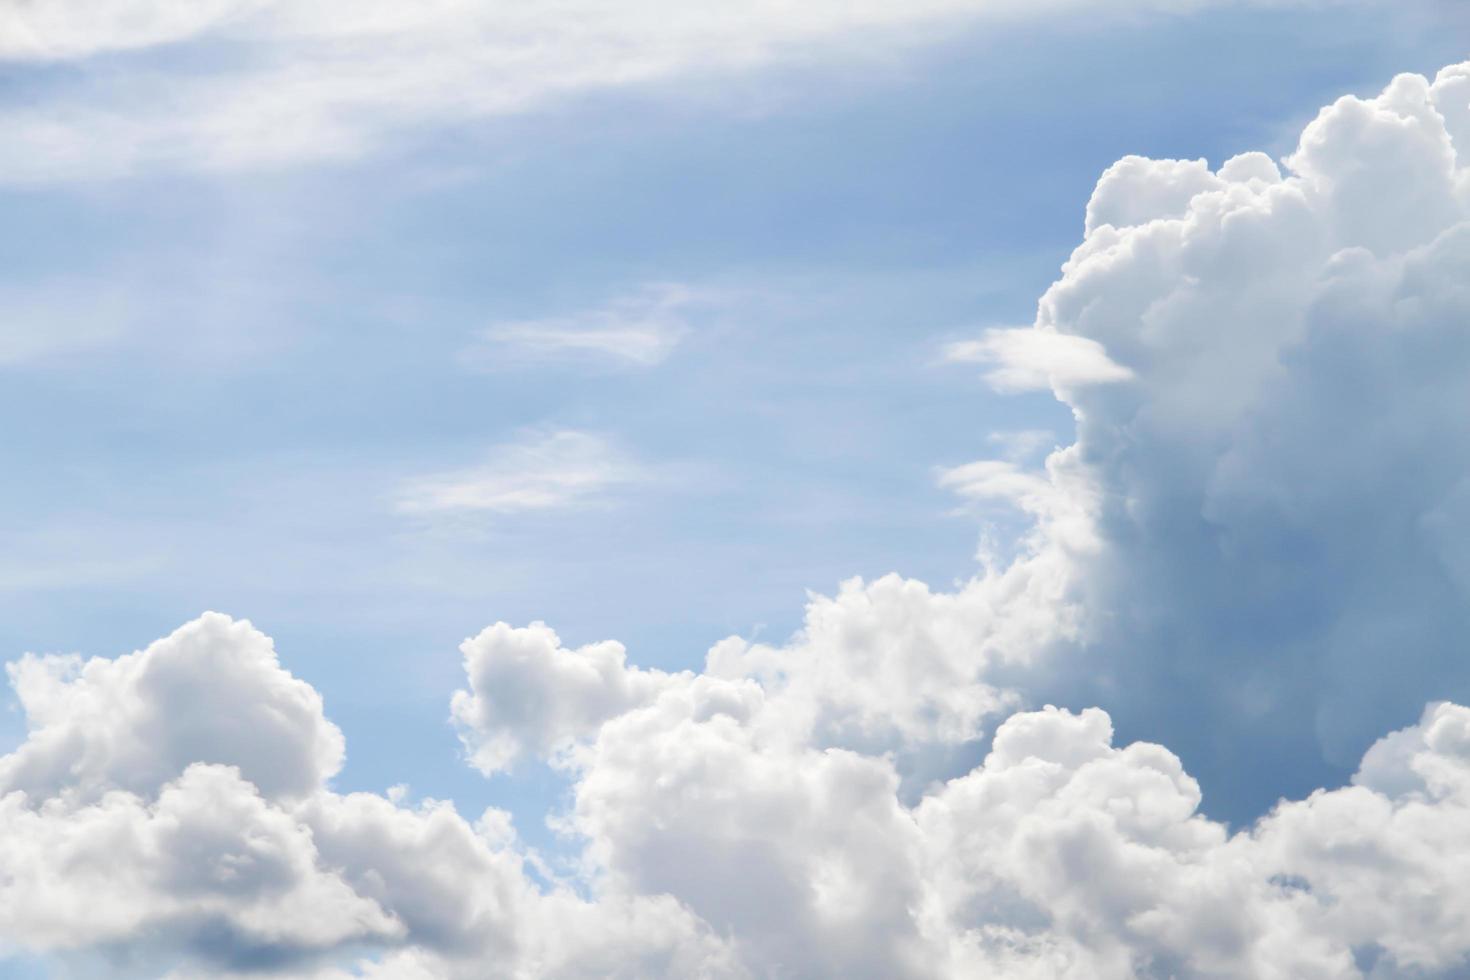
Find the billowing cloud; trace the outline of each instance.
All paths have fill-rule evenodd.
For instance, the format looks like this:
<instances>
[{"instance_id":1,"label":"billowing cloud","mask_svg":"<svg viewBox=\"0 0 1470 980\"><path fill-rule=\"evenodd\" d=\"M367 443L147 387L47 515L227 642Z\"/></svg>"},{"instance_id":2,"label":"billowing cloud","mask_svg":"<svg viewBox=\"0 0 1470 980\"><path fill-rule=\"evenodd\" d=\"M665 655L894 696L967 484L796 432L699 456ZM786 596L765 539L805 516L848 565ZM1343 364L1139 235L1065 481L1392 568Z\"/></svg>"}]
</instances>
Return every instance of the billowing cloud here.
<instances>
[{"instance_id":1,"label":"billowing cloud","mask_svg":"<svg viewBox=\"0 0 1470 980\"><path fill-rule=\"evenodd\" d=\"M475 766L488 774L508 767L528 749L545 758L573 740L593 734L604 722L650 700L671 678L661 672L627 668L624 648L617 642L596 643L573 651L563 648L555 632L540 622L519 630L499 622L461 645L470 690L456 693L450 710Z\"/></svg>"},{"instance_id":2,"label":"billowing cloud","mask_svg":"<svg viewBox=\"0 0 1470 980\"><path fill-rule=\"evenodd\" d=\"M1311 977L1435 975L1470 956L1470 879L1458 859L1470 843L1470 710L1442 702L1373 747L1350 786L1281 804L1252 828L1236 833L1198 814L1200 788L1165 747L1145 743L1117 746L1103 710L1019 712L1002 722L981 765L930 788L914 806L900 800L901 763L891 754L821 744L814 729L792 729L785 709L802 694L738 676L666 675L639 696L546 739L544 715L587 700L588 680L559 662L574 656L598 661L604 686L636 688L643 674L608 653L562 650L546 632L495 630L469 647L523 642L519 660L541 660L544 712L464 717L517 733L525 748L549 754L573 781L574 803L564 820L584 849L576 882L536 880L506 815L493 809L471 823L444 802L411 807L373 794L337 795L324 781L293 796L272 798L230 764L231 746L200 744L195 761L164 766L145 784L118 768L78 778L91 792L0 784L0 934L11 946L87 959L92 968L192 976L254 975L406 977L772 976ZM270 642L247 625L212 615L182 628L190 657L217 669L188 672L163 698L175 710L231 692L252 703L300 683L259 655ZM76 702L130 693L125 673L101 671L60 682ZM226 678L262 668L271 682L235 691Z\"/></svg>"},{"instance_id":3,"label":"billowing cloud","mask_svg":"<svg viewBox=\"0 0 1470 980\"><path fill-rule=\"evenodd\" d=\"M13 674L29 722L29 736L0 766L0 933L6 946L87 958L88 970L208 976L279 971L299 976L376 948L387 954L378 976L503 976L702 975L713 975L728 953L706 928L666 897L613 896L592 906L566 886L537 887L528 876L507 815L494 809L470 823L446 803L428 801L412 809L371 794L336 795L326 783L341 761L341 737L323 715L317 693L278 666L270 640L245 623L210 613L143 651L111 660L26 659Z\"/></svg>"},{"instance_id":4,"label":"billowing cloud","mask_svg":"<svg viewBox=\"0 0 1470 980\"><path fill-rule=\"evenodd\" d=\"M1089 207L1089 232L1039 306L1035 330L1087 339L1133 375L1125 384L1055 386L1079 420L1076 445L1052 461L1095 490L1098 547L1075 568L1090 618L1083 652L1060 660L1051 697L1109 704L1135 733L1167 738L1238 818L1257 812L1276 796L1346 772L1381 730L1407 722L1428 699L1470 697L1462 640L1470 626L1460 535L1470 474L1466 464L1470 297L1464 286L1470 250L1466 71L1451 67L1433 80L1401 75L1376 99L1340 99L1309 124L1284 170L1260 154L1244 154L1209 172L1201 164L1128 159L1105 173ZM1264 769L1246 774L1241 756L1265 759Z\"/></svg>"},{"instance_id":5,"label":"billowing cloud","mask_svg":"<svg viewBox=\"0 0 1470 980\"><path fill-rule=\"evenodd\" d=\"M26 714L29 736L19 749L0 760L0 785L38 797L65 795L92 802L114 788L149 794L196 761L233 766L256 788L269 797L298 797L311 791L340 768L344 751L342 733L322 717L320 697L310 686L280 670L270 641L243 624L210 614L138 652L112 660L82 660L74 656L28 656L8 666L11 683Z\"/></svg>"},{"instance_id":6,"label":"billowing cloud","mask_svg":"<svg viewBox=\"0 0 1470 980\"><path fill-rule=\"evenodd\" d=\"M547 626L493 626L461 647L468 678L450 708L471 762L488 773L539 756L567 777L570 803L556 817L574 862L539 862L498 809L469 821L448 804L333 791L343 746L316 693L282 669L268 640L245 624L209 615L143 651L109 661L29 656L13 667L29 735L0 765L0 941L29 951L186 976L271 971L297 976L476 977L680 976L1384 978L1454 976L1470 956L1470 709L1455 703L1466 682L1467 365L1470 361L1470 181L1458 151L1470 137L1470 69L1446 69L1435 81L1401 76L1377 99L1345 99L1321 112L1283 167L1252 153L1219 166L1130 159L1107 171L1093 196L1085 238L1039 306L1034 331L1086 340L1128 375L1107 384L1050 383L1077 416L1077 439L1031 472L1018 459L950 468L940 478L967 498L1016 507L1029 524L1013 552L950 593L892 575L810 600L803 628L784 645L722 640L698 672L638 669L616 642L567 649ZM1239 786L1275 793L1314 774L1333 781L1262 805Z\"/></svg>"}]
</instances>

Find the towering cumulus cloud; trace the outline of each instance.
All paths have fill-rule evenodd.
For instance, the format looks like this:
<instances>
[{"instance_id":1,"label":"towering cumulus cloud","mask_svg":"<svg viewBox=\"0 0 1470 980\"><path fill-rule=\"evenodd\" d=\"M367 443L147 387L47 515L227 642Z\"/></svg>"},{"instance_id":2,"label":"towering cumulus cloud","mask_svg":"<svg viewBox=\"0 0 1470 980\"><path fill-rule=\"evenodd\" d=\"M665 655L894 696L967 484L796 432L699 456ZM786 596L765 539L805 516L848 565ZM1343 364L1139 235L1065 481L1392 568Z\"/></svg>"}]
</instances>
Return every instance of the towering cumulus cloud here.
<instances>
[{"instance_id":1,"label":"towering cumulus cloud","mask_svg":"<svg viewBox=\"0 0 1470 980\"><path fill-rule=\"evenodd\" d=\"M1245 799L1250 779L1274 794L1246 800L1256 813L1281 792L1304 793L1312 783L1348 771L1378 733L1411 720L1430 698L1470 698L1467 523L1470 519L1470 291L1465 287L1470 266L1470 69L1445 69L1434 82L1401 75L1376 100L1340 99L1307 127L1284 175L1262 154L1240 155L1212 174L1203 164L1125 159L1104 174L1087 209L1087 237L1041 302L1034 330L1082 337L1102 344L1132 380L1058 389L1079 419L1074 463L1096 491L1095 523L1102 546L1078 571L1094 630L1071 696L1110 706L1140 736L1169 738L1215 793Z\"/></svg>"},{"instance_id":2,"label":"towering cumulus cloud","mask_svg":"<svg viewBox=\"0 0 1470 980\"><path fill-rule=\"evenodd\" d=\"M558 820L579 859L566 877L535 860L497 809L469 821L446 802L418 805L330 788L344 748L315 691L282 668L269 640L247 625L211 613L142 651L109 661L30 656L11 666L30 734L0 765L0 934L8 947L48 955L83 972L188 976L275 973L299 977L1424 977L1461 975L1470 956L1470 708L1470 663L1463 654L1470 583L1470 166L1470 65L1398 78L1375 100L1344 99L1322 112L1281 167L1260 153L1207 164L1127 158L1105 172L1087 208L1085 237L1025 330L956 346L956 358L990 361L997 384L1050 387L1077 415L1077 439L1035 472L984 460L942 475L960 495L1013 502L1031 521L1016 551L950 594L890 576L811 601L804 628L784 647L723 640L696 673L637 669L616 642L566 649L549 627L494 625L462 646L468 682L450 708L470 762L489 773L538 756L567 776L572 800ZM1303 772L1338 788L1295 786Z\"/></svg>"}]
</instances>

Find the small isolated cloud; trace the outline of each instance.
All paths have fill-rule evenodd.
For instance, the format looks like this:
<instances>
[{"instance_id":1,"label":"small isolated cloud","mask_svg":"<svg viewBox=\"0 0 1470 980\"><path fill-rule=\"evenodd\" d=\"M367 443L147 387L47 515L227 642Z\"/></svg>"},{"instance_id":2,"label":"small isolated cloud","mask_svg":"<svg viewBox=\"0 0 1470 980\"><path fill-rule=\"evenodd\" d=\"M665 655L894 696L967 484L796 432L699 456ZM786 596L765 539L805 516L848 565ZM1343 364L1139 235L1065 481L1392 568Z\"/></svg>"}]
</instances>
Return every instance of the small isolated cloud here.
<instances>
[{"instance_id":1,"label":"small isolated cloud","mask_svg":"<svg viewBox=\"0 0 1470 980\"><path fill-rule=\"evenodd\" d=\"M460 364L474 371L496 371L530 364L565 363L588 365L605 364L634 367L651 367L664 361L690 330L684 318L688 307L699 299L694 291L679 285L664 284L650 287L597 308L580 311L570 315L495 324L479 332L476 340L459 353Z\"/></svg>"},{"instance_id":2,"label":"small isolated cloud","mask_svg":"<svg viewBox=\"0 0 1470 980\"><path fill-rule=\"evenodd\" d=\"M953 363L977 363L993 365L984 378L997 390L1011 392L1031 390L1068 389L1083 385L1125 381L1133 376L1131 371L1111 360L1103 346L1093 339L1031 328L1015 329L989 329L980 339L953 342L944 347L944 360Z\"/></svg>"},{"instance_id":3,"label":"small isolated cloud","mask_svg":"<svg viewBox=\"0 0 1470 980\"><path fill-rule=\"evenodd\" d=\"M484 463L473 467L427 476L410 482L404 489L397 504L400 512L420 514L462 512L509 513L570 507L595 502L612 489L640 480L644 471L601 435L573 430L558 430L494 448Z\"/></svg>"}]
</instances>

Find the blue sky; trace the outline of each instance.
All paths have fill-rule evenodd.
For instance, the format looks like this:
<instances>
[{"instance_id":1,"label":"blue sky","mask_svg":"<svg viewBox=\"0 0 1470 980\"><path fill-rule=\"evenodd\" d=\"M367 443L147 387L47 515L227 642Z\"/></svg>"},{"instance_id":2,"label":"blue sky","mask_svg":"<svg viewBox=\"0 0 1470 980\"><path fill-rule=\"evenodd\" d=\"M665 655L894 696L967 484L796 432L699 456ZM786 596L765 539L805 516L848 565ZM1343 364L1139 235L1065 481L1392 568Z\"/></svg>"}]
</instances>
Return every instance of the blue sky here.
<instances>
[{"instance_id":1,"label":"blue sky","mask_svg":"<svg viewBox=\"0 0 1470 980\"><path fill-rule=\"evenodd\" d=\"M333 788L451 799L468 815L491 805L510 809L524 841L559 848L541 817L566 800L566 776L533 759L490 779L466 765L446 696L466 680L457 645L492 622L552 624L568 648L616 637L640 667L699 671L709 646L729 635L778 644L801 625L805 595L895 571L943 589L973 576L983 529L1011 548L1029 524L1004 507L967 504L939 482L941 469L1008 453L1029 469L1075 438L1072 412L1049 391L993 392L976 365L946 362L944 345L1027 324L1082 234L1083 212L1099 174L1125 154L1221 162L1249 149L1284 157L1318 109L1346 93L1372 97L1398 72L1433 73L1462 56L1468 23L1452 4L1329 3L1101 13L1082 5L1042 17L948 18L924 28L808 38L748 63L681 66L629 82L541 94L509 111L467 111L434 102L348 106L342 149L220 162L175 134L133 148L125 123L160 124L189 103L128 104L263 57L249 39L216 34L68 58L12 57L0 87L1 124L49 112L86 134L75 157L22 161L41 144L16 139L0 185L0 409L10 421L0 445L0 650L111 657L141 648L208 609L247 619L272 637L287 668L319 691L348 748ZM1112 711L1119 736L1172 744L1204 784L1206 814L1248 823L1278 797L1347 778L1358 756L1227 774L1195 736L1191 711L1130 715L1125 696ZM101 91L119 126L114 136L84 114ZM3 729L7 749L26 738L14 698ZM1418 708L1372 731L1412 724Z\"/></svg>"},{"instance_id":2,"label":"blue sky","mask_svg":"<svg viewBox=\"0 0 1470 980\"><path fill-rule=\"evenodd\" d=\"M455 763L442 694L460 676L456 644L491 620L552 622L571 643L617 636L645 666L697 666L709 644L731 633L780 637L796 627L804 592L893 571L939 584L971 574L976 528L934 482L933 469L993 453L990 432L1044 428L1066 443L1071 419L1047 394L993 395L968 367L940 363L940 345L990 326L1024 323L1077 237L1080 210L1099 171L1124 153L1218 161L1247 148L1288 149L1287 136L1336 92L1374 90L1398 70L1431 70L1456 52L1433 19L1384 32L1382 11L1333 9L961 26L941 40L902 52L812 53L790 64L586 94L520 115L413 131L358 159L220 176L179 173L6 189L5 290L26 299L9 332L86 330L101 319L115 337L7 365L5 465L9 584L0 642L8 651L126 652L207 608L249 618L277 639L293 670L320 688L353 747L341 783L369 790L409 779L424 794L489 799L479 779ZM561 428L598 432L659 476L598 501L437 524L393 512L397 485L421 474L471 467L494 448ZM469 371L455 356L490 325L595 312L669 282L710 296L675 312L690 331L664 363L645 368L582 358ZM10 80L11 99L26 99L25 72ZM371 745L388 717L394 737Z\"/></svg>"}]
</instances>

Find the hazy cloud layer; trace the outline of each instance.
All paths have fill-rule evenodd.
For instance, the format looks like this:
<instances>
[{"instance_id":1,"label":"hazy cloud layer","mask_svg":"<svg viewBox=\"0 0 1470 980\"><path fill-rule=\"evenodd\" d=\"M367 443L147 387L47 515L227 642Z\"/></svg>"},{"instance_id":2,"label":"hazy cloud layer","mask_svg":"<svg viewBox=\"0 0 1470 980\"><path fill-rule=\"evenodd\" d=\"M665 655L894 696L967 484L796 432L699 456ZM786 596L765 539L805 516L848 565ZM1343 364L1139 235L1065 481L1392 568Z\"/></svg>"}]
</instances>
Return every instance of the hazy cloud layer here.
<instances>
[{"instance_id":1,"label":"hazy cloud layer","mask_svg":"<svg viewBox=\"0 0 1470 980\"><path fill-rule=\"evenodd\" d=\"M698 73L740 70L775 61L810 58L856 46L894 50L975 20L1083 13L1101 17L1119 6L1084 0L916 0L905 2L814 0L802 4L700 0L678 4L577 0L531 5L482 0L436 0L424 3L263 0L32 0L0 9L0 58L22 68L62 63L74 70L28 75L25 93L0 104L0 133L9 149L0 162L0 181L29 183L112 177L159 170L225 171L357 156L407 128L515 113L560 97ZM1173 11L1197 8L1202 0L1133 0L1126 10Z\"/></svg>"},{"instance_id":2,"label":"hazy cloud layer","mask_svg":"<svg viewBox=\"0 0 1470 980\"><path fill-rule=\"evenodd\" d=\"M967 498L1018 507L1030 527L1014 550L950 593L891 576L810 599L803 628L784 646L725 639L697 673L638 669L612 641L567 649L549 627L494 625L462 646L467 682L449 708L472 763L488 773L540 756L569 778L570 805L557 816L579 858L569 870L539 862L497 809L470 821L446 804L332 790L344 746L315 692L280 666L269 641L247 625L210 614L143 651L109 661L29 656L13 667L30 734L0 769L0 938L23 949L155 973L407 977L1388 977L1453 975L1470 953L1470 710L1448 701L1470 677L1464 664L1470 332L1470 181L1457 149L1470 144L1470 67L1402 77L1375 100L1342 99L1312 122L1284 169L1259 153L1206 165L1126 159L1103 175L1088 210L1087 235L1039 306L1035 332L1079 339L1127 376L1078 380L1072 342L1015 347L1077 415L1077 440L1032 472L1016 459L950 468L940 478ZM1265 811L1230 795L1241 766L1266 788L1331 766L1355 772L1346 786L1300 792ZM1201 761L1207 789L1255 818L1236 831L1200 813L1202 790L1175 752ZM1113 724L1166 728L1183 746L1115 738ZM528 494L495 478L456 481L491 501ZM1020 710L1053 693L1075 707Z\"/></svg>"}]
</instances>

